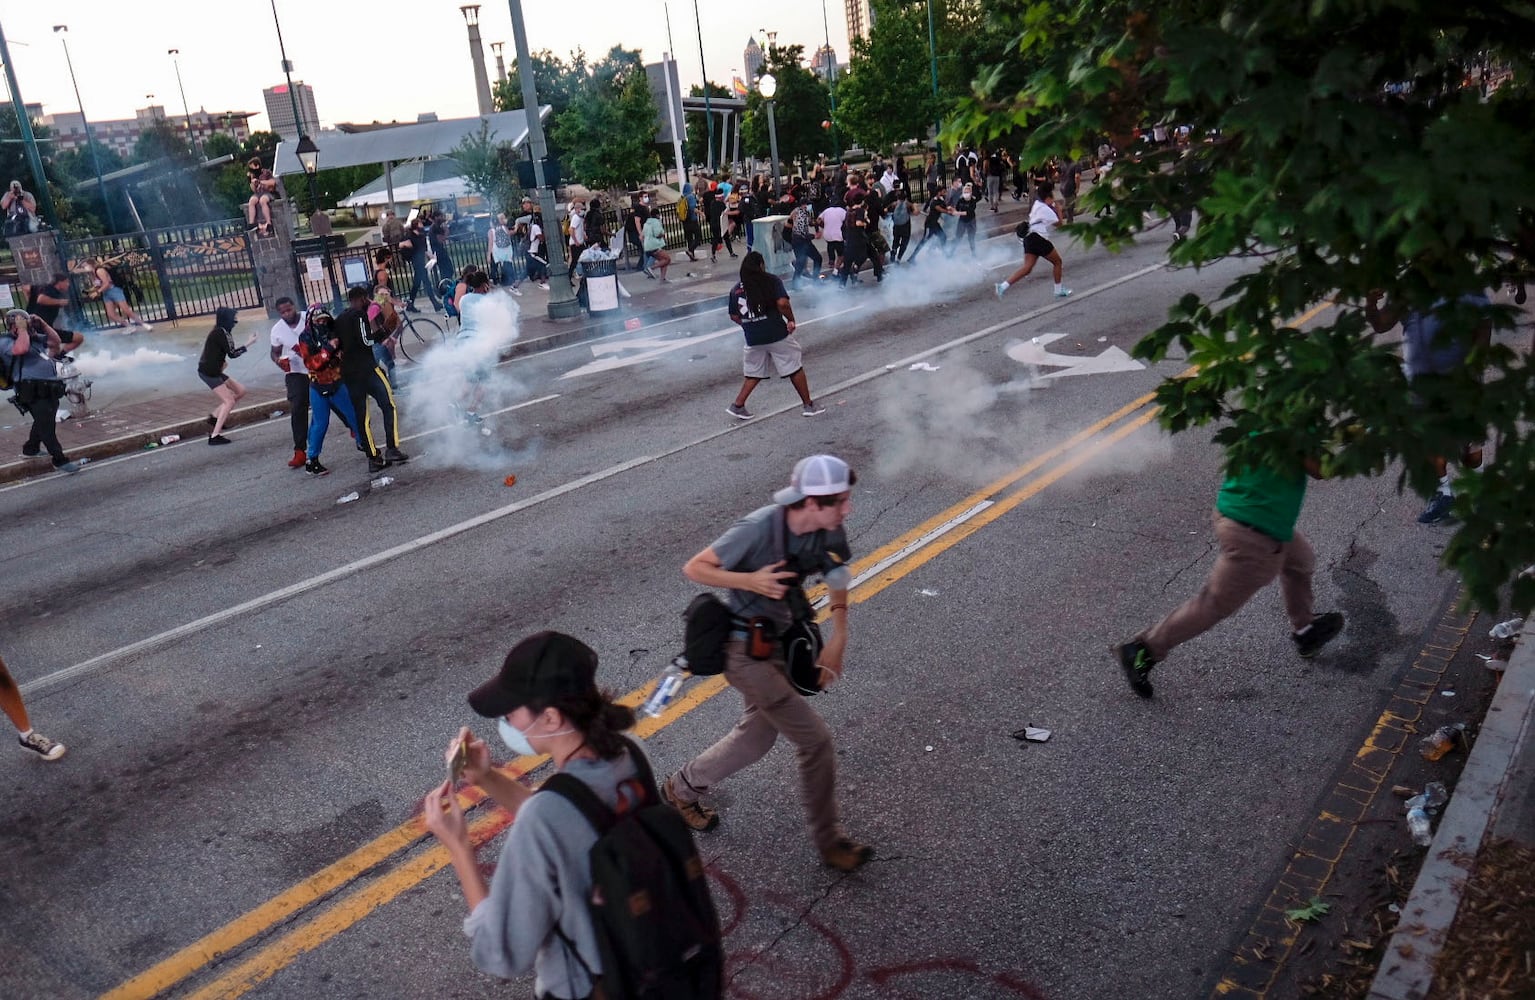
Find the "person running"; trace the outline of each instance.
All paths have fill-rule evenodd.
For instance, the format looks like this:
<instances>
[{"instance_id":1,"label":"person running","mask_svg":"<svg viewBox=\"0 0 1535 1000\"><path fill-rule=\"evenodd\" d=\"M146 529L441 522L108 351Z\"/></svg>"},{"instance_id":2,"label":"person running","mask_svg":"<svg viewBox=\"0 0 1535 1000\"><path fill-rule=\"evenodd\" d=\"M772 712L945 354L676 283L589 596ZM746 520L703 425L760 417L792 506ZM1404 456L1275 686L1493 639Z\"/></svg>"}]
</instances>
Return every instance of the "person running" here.
<instances>
[{"instance_id":1,"label":"person running","mask_svg":"<svg viewBox=\"0 0 1535 1000\"><path fill-rule=\"evenodd\" d=\"M242 346L235 346L231 333L237 321L236 311L230 307L220 307L216 310L214 327L207 336L197 367L198 378L218 397L219 403L208 419L211 425L208 441L209 445L226 445L232 442L221 433L236 403L246 395L248 389L224 373L229 360L244 355L257 339L257 334L254 330Z\"/></svg>"},{"instance_id":2,"label":"person running","mask_svg":"<svg viewBox=\"0 0 1535 1000\"><path fill-rule=\"evenodd\" d=\"M0 657L0 708L18 731L18 741L21 747L48 761L56 761L66 754L66 746L50 739L33 729L18 686L9 671L4 661Z\"/></svg>"},{"instance_id":3,"label":"person running","mask_svg":"<svg viewBox=\"0 0 1535 1000\"><path fill-rule=\"evenodd\" d=\"M461 292L456 292L455 302L460 315L460 326L455 343L464 353L465 384L459 406L464 422L473 425L483 424L483 418L480 413L491 372L484 355L486 348L482 342L483 326L482 310L490 303L489 295L492 285L489 276L482 271L470 270L462 277Z\"/></svg>"},{"instance_id":4,"label":"person running","mask_svg":"<svg viewBox=\"0 0 1535 1000\"><path fill-rule=\"evenodd\" d=\"M61 311L70 306L70 275L65 272L53 273L50 284L33 286L29 291L27 311L38 317L55 330L59 337L60 343L56 357L62 359L85 344L85 337L81 334L70 330L60 322Z\"/></svg>"},{"instance_id":5,"label":"person running","mask_svg":"<svg viewBox=\"0 0 1535 1000\"><path fill-rule=\"evenodd\" d=\"M1244 606L1260 589L1279 577L1283 600L1292 628L1291 637L1301 658L1311 658L1342 631L1345 617L1340 612L1314 613L1312 582L1316 560L1310 541L1295 527L1305 496L1307 475L1321 479L1320 466L1310 458L1282 471L1260 466L1231 471L1218 491L1213 521L1220 552L1200 592L1151 628L1112 649L1133 692L1146 699L1153 696L1150 671L1176 647L1206 631Z\"/></svg>"},{"instance_id":6,"label":"person running","mask_svg":"<svg viewBox=\"0 0 1535 1000\"><path fill-rule=\"evenodd\" d=\"M741 626L726 643L724 677L741 695L744 712L731 732L668 778L661 787L662 796L695 831L718 827L720 814L700 800L723 781L762 758L782 735L794 744L799 768L800 795L815 847L826 864L841 871L854 871L875 856L873 848L852 840L840 826L836 796L836 750L828 725L791 683L783 647L775 638L813 615L801 585L808 578L822 576L828 590L832 635L816 656L816 687L822 690L842 677L848 634L848 600L851 554L844 529L856 476L844 461L832 455L812 455L796 463L788 486L773 493L772 503L745 516L683 566L684 575L695 583L727 590L726 603Z\"/></svg>"},{"instance_id":7,"label":"person running","mask_svg":"<svg viewBox=\"0 0 1535 1000\"><path fill-rule=\"evenodd\" d=\"M309 380L309 420L304 471L310 476L324 476L330 471L319 461L333 409L342 419L353 437L357 440L358 424L350 396L345 390L341 361L340 339L335 330L334 319L326 307L317 305L310 308L296 347Z\"/></svg>"},{"instance_id":8,"label":"person running","mask_svg":"<svg viewBox=\"0 0 1535 1000\"><path fill-rule=\"evenodd\" d=\"M823 258L814 243L817 227L814 211L807 196L802 196L790 214L789 225L790 241L794 256L793 268L790 285L795 288L805 272L807 262L813 261L812 276L819 276Z\"/></svg>"},{"instance_id":9,"label":"person running","mask_svg":"<svg viewBox=\"0 0 1535 1000\"><path fill-rule=\"evenodd\" d=\"M859 281L858 274L866 259L871 261L876 281L883 282L883 268L878 254L873 252L873 239L878 223L871 220L866 200L870 197L861 190L850 192L848 199L848 215L844 224L845 252L843 266L840 273L839 285L845 287L850 277L855 283Z\"/></svg>"},{"instance_id":10,"label":"person running","mask_svg":"<svg viewBox=\"0 0 1535 1000\"><path fill-rule=\"evenodd\" d=\"M890 246L891 250L890 261L896 264L901 263L910 243L912 224L911 204L906 183L898 180L886 200L886 212L891 224Z\"/></svg>"},{"instance_id":11,"label":"person running","mask_svg":"<svg viewBox=\"0 0 1535 1000\"><path fill-rule=\"evenodd\" d=\"M957 225L955 235L956 246L948 250L950 257L956 252L961 240L966 240L973 258L976 254L977 215L979 203L975 187L971 184L964 184L961 190L960 197L953 203L954 213L957 217Z\"/></svg>"},{"instance_id":12,"label":"person running","mask_svg":"<svg viewBox=\"0 0 1535 1000\"><path fill-rule=\"evenodd\" d=\"M744 258L739 271L740 279L730 293L728 309L731 320L741 326L744 334L743 383L734 402L726 409L730 415L743 421L752 417L746 406L747 399L760 382L775 375L789 379L802 401L801 415L809 417L825 413L825 408L812 400L802 362L802 348L794 334L796 325L788 293L780 279L767 271L763 254L751 250Z\"/></svg>"},{"instance_id":13,"label":"person running","mask_svg":"<svg viewBox=\"0 0 1535 1000\"><path fill-rule=\"evenodd\" d=\"M953 208L949 206L947 195L940 189L930 194L924 208L925 216L923 238L913 250L911 257L911 263L915 264L921 251L929 240L935 238L939 241L941 250L946 250L947 236L943 228L943 216L955 214Z\"/></svg>"},{"instance_id":14,"label":"person running","mask_svg":"<svg viewBox=\"0 0 1535 1000\"><path fill-rule=\"evenodd\" d=\"M144 332L152 332L151 325L139 319L128 302L126 292L116 279L124 274L118 265L108 265L103 258L96 258L92 264L96 290L102 302L108 323L121 326L126 333L133 333L136 326Z\"/></svg>"},{"instance_id":15,"label":"person running","mask_svg":"<svg viewBox=\"0 0 1535 1000\"><path fill-rule=\"evenodd\" d=\"M363 285L348 289L348 308L335 318L334 328L340 351L343 380L357 420L358 439L368 457L369 473L380 472L392 463L404 463L410 458L398 449L398 419L392 391L382 369L378 367L366 334L369 327L369 292ZM379 448L367 406L370 395L380 407L385 435L385 447Z\"/></svg>"},{"instance_id":16,"label":"person running","mask_svg":"<svg viewBox=\"0 0 1535 1000\"><path fill-rule=\"evenodd\" d=\"M827 274L836 273L839 269L839 259L842 255L844 247L844 229L847 213L841 194L834 194L828 207L821 212L817 221L826 244L826 256Z\"/></svg>"},{"instance_id":17,"label":"person running","mask_svg":"<svg viewBox=\"0 0 1535 1000\"><path fill-rule=\"evenodd\" d=\"M14 388L14 403L32 418L31 432L20 450L24 458L38 458L45 449L57 470L72 474L79 471L81 463L70 461L57 438L57 416L60 400L64 395L64 384L58 374L58 366L50 355L57 352L58 336L46 323L23 310L13 309L5 313L5 329L0 335L0 363L5 364Z\"/></svg>"},{"instance_id":18,"label":"person running","mask_svg":"<svg viewBox=\"0 0 1535 1000\"><path fill-rule=\"evenodd\" d=\"M288 403L294 453L288 463L290 468L302 468L307 462L306 447L310 413L311 381L298 350L299 341L306 327L305 317L298 310L290 297L285 296L275 300L279 318L272 328L270 336L270 358L284 374L285 392Z\"/></svg>"},{"instance_id":19,"label":"person running","mask_svg":"<svg viewBox=\"0 0 1535 1000\"><path fill-rule=\"evenodd\" d=\"M1062 259L1050 238L1054 228L1060 221L1053 192L1049 186L1041 186L1038 197L1031 208L1027 231L1023 239L1025 254L1022 266L1008 278L995 286L995 293L998 299L1002 298L1010 287L1030 274L1039 258L1049 260L1053 268L1054 296L1067 297L1073 292L1062 285L1063 271Z\"/></svg>"},{"instance_id":20,"label":"person running","mask_svg":"<svg viewBox=\"0 0 1535 1000\"><path fill-rule=\"evenodd\" d=\"M445 846L470 912L464 922L473 965L484 973L508 979L534 972L534 992L538 998L587 998L601 993L592 976L602 973L601 954L588 898L594 889L590 856L598 834L579 808L561 794L540 794L493 765L489 747L464 726L447 747L446 758L463 760L462 775L515 818L489 882L477 859L467 822L451 779L427 794L421 808L426 829ZM638 788L641 764L623 733L635 725L634 711L597 686L598 654L571 636L545 630L513 645L498 672L467 696L474 713L495 721L501 740L515 757L549 754L557 771L582 781L608 808L620 811L646 804L650 790Z\"/></svg>"},{"instance_id":21,"label":"person running","mask_svg":"<svg viewBox=\"0 0 1535 1000\"><path fill-rule=\"evenodd\" d=\"M643 206L638 209L642 223L640 235L643 254L642 271L650 278L656 277L652 270L653 265L659 269L659 280L664 283L668 281L667 271L671 263L671 257L665 248L666 242L663 223L655 212Z\"/></svg>"}]
</instances>

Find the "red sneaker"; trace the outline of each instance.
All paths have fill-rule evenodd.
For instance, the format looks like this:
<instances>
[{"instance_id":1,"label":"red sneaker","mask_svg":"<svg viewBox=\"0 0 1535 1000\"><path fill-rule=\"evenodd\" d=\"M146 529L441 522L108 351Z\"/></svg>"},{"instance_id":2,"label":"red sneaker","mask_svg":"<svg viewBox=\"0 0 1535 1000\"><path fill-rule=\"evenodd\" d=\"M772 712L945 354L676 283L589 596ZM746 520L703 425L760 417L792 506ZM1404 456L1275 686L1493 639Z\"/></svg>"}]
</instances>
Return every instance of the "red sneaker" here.
<instances>
[{"instance_id":1,"label":"red sneaker","mask_svg":"<svg viewBox=\"0 0 1535 1000\"><path fill-rule=\"evenodd\" d=\"M291 468L302 468L306 463L307 459L306 452L298 448L286 465Z\"/></svg>"}]
</instances>

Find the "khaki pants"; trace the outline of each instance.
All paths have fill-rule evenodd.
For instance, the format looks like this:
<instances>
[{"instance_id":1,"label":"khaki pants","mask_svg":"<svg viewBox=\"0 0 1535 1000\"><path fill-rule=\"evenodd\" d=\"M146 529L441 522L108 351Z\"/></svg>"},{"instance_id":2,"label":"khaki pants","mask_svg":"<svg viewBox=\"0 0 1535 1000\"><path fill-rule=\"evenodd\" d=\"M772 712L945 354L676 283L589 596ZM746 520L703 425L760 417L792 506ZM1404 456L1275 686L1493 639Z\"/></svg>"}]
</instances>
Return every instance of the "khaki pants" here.
<instances>
[{"instance_id":1,"label":"khaki pants","mask_svg":"<svg viewBox=\"0 0 1535 1000\"><path fill-rule=\"evenodd\" d=\"M1152 628L1138 636L1156 660L1163 660L1175 647L1204 632L1242 607L1255 593L1279 576L1283 600L1293 629L1297 632L1311 623L1314 616L1312 582L1315 558L1311 544L1298 529L1289 542L1280 542L1271 537L1216 513L1212 520L1221 552L1200 592Z\"/></svg>"},{"instance_id":2,"label":"khaki pants","mask_svg":"<svg viewBox=\"0 0 1535 1000\"><path fill-rule=\"evenodd\" d=\"M801 798L816 848L823 851L832 847L841 836L835 793L836 761L830 728L805 699L788 682L781 657L758 661L746 656L744 640L732 640L726 647L725 678L741 695L746 709L736 725L726 736L681 768L672 791L685 802L697 801L711 787L762 758L782 735L795 746L799 769Z\"/></svg>"}]
</instances>

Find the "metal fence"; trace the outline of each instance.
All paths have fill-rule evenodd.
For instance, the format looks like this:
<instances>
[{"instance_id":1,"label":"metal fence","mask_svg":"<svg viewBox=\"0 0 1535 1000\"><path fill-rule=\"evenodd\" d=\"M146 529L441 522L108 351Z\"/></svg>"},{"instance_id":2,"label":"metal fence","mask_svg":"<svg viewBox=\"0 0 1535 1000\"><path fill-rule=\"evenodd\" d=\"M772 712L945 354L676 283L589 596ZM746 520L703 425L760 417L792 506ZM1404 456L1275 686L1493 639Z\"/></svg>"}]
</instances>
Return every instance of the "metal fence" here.
<instances>
[{"instance_id":1,"label":"metal fence","mask_svg":"<svg viewBox=\"0 0 1535 1000\"><path fill-rule=\"evenodd\" d=\"M221 306L243 309L263 304L243 218L61 242L61 251L72 280L72 296L88 323L107 326L104 304L96 290L95 267L110 266L124 277L121 285L134 312L143 320L164 321L214 313Z\"/></svg>"}]
</instances>

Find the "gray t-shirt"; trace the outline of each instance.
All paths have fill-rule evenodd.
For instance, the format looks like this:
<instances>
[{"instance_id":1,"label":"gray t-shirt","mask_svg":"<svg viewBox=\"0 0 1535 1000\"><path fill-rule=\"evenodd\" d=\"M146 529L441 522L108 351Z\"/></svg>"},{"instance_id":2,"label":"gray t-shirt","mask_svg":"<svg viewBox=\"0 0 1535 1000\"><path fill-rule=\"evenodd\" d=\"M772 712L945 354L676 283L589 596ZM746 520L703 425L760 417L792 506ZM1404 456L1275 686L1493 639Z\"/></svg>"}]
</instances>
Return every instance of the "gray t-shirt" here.
<instances>
[{"instance_id":1,"label":"gray t-shirt","mask_svg":"<svg viewBox=\"0 0 1535 1000\"><path fill-rule=\"evenodd\" d=\"M477 969L506 980L534 971L536 996L585 997L594 988L581 963L600 974L601 961L587 901L592 887L589 853L596 841L597 833L573 803L556 793L536 793L521 806L500 853L489 895L464 920L464 931L471 939L471 959ZM613 761L575 759L563 771L586 783L609 808L617 808L620 784L636 775L636 768L627 754ZM556 924L577 949L580 960L570 954L553 929Z\"/></svg>"},{"instance_id":2,"label":"gray t-shirt","mask_svg":"<svg viewBox=\"0 0 1535 1000\"><path fill-rule=\"evenodd\" d=\"M825 530L802 535L789 532L785 522L785 508L774 504L755 510L738 521L710 546L725 570L736 572L752 572L782 560L786 561L785 568L800 573L804 580L821 575L831 590L847 590L851 582L850 549L843 529ZM786 601L771 599L751 591L730 589L725 603L737 615L744 618L767 616L782 628L794 620Z\"/></svg>"},{"instance_id":3,"label":"gray t-shirt","mask_svg":"<svg viewBox=\"0 0 1535 1000\"><path fill-rule=\"evenodd\" d=\"M55 362L47 356L47 338L45 334L29 333L30 348L26 354L16 356L11 353L16 343L16 337L7 332L0 336L0 365L6 366L6 370L11 371L15 380L59 380Z\"/></svg>"}]
</instances>

